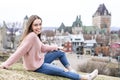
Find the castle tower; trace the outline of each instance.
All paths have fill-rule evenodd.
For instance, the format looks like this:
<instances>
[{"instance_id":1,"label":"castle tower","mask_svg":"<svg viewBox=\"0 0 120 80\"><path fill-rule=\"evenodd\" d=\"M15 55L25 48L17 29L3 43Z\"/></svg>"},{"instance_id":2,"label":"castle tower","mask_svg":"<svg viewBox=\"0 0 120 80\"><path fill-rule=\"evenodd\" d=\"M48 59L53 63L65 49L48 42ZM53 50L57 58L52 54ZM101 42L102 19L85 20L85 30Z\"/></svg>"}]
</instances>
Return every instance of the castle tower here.
<instances>
[{"instance_id":1,"label":"castle tower","mask_svg":"<svg viewBox=\"0 0 120 80\"><path fill-rule=\"evenodd\" d=\"M81 16L79 16L81 15L77 16L75 21L73 22L72 27L72 33L75 34L81 34L82 32L82 25Z\"/></svg>"},{"instance_id":2,"label":"castle tower","mask_svg":"<svg viewBox=\"0 0 120 80\"><path fill-rule=\"evenodd\" d=\"M1 43L1 48L3 48L1 49L6 48L7 42L7 26L4 20L3 22L3 26L2 26L0 31L1 35L1 41L0 39Z\"/></svg>"},{"instance_id":3,"label":"castle tower","mask_svg":"<svg viewBox=\"0 0 120 80\"><path fill-rule=\"evenodd\" d=\"M105 5L104 4L100 4L98 8L92 17L92 22L93 26L96 26L100 29L105 31L105 33L109 33L110 32L111 18L111 13L107 12L109 11L107 10Z\"/></svg>"},{"instance_id":4,"label":"castle tower","mask_svg":"<svg viewBox=\"0 0 120 80\"><path fill-rule=\"evenodd\" d=\"M28 20L28 16L27 15L24 17L23 26L23 31L26 30L26 24Z\"/></svg>"},{"instance_id":5,"label":"castle tower","mask_svg":"<svg viewBox=\"0 0 120 80\"><path fill-rule=\"evenodd\" d=\"M0 25L0 35L1 33L0 38L0 49L1 51L3 47L2 38L2 27Z\"/></svg>"}]
</instances>

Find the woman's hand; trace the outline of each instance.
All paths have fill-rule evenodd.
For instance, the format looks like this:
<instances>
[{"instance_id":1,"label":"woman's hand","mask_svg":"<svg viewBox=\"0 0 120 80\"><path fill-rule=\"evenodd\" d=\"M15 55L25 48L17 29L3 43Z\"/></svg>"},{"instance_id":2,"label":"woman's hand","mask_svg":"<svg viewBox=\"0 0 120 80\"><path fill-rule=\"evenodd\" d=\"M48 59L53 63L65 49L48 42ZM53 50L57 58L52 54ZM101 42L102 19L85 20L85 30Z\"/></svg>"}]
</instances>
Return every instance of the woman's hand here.
<instances>
[{"instance_id":1,"label":"woman's hand","mask_svg":"<svg viewBox=\"0 0 120 80\"><path fill-rule=\"evenodd\" d=\"M0 69L4 69L5 68L1 65L0 64Z\"/></svg>"},{"instance_id":2,"label":"woman's hand","mask_svg":"<svg viewBox=\"0 0 120 80\"><path fill-rule=\"evenodd\" d=\"M0 64L0 69L7 69L7 68L1 65Z\"/></svg>"},{"instance_id":3,"label":"woman's hand","mask_svg":"<svg viewBox=\"0 0 120 80\"><path fill-rule=\"evenodd\" d=\"M63 47L58 47L58 50L63 50Z\"/></svg>"}]
</instances>

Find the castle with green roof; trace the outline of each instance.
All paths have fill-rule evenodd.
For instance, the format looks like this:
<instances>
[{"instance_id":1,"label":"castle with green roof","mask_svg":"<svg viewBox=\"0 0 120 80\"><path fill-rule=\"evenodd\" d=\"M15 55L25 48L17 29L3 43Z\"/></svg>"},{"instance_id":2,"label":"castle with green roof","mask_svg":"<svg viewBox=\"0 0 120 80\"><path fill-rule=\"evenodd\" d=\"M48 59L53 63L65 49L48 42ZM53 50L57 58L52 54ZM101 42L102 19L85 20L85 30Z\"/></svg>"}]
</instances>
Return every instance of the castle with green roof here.
<instances>
[{"instance_id":1,"label":"castle with green roof","mask_svg":"<svg viewBox=\"0 0 120 80\"><path fill-rule=\"evenodd\" d=\"M64 23L61 23L60 27L57 29L61 32L63 29L64 31L65 32L69 32L71 34L76 34L74 33L78 34L82 32L83 33L84 32L85 33L89 33L87 34L92 33L106 33L110 32L111 18L111 13L109 13L105 5L104 4L100 4L98 8L94 14L93 13L92 20L92 26L85 26L82 24L81 17L80 15L75 18L77 19L73 22L72 26L65 26Z\"/></svg>"},{"instance_id":2,"label":"castle with green roof","mask_svg":"<svg viewBox=\"0 0 120 80\"><path fill-rule=\"evenodd\" d=\"M60 27L58 29L59 32L63 34L63 33L76 34L83 34L85 39L88 39L86 38L90 39L93 38L97 40L97 37L108 35L109 35L110 31L111 21L111 13L109 12L104 4L100 4L98 8L92 16L92 26L84 26L81 20L81 16L80 15L76 17L76 19L72 24L71 26L65 26L64 23L61 23ZM87 38L89 37L87 36L91 36L91 38ZM98 41L96 41L99 43L102 43Z\"/></svg>"}]
</instances>

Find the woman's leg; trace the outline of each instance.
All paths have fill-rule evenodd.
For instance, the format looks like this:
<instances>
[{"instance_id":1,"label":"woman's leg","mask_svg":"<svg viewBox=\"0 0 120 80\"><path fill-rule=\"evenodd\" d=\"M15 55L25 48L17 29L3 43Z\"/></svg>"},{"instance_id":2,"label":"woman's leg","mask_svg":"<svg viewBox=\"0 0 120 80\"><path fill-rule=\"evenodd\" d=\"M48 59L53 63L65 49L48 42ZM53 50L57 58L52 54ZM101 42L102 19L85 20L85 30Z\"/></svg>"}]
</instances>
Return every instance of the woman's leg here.
<instances>
[{"instance_id":1,"label":"woman's leg","mask_svg":"<svg viewBox=\"0 0 120 80\"><path fill-rule=\"evenodd\" d=\"M98 70L96 69L91 73L87 75L80 75L76 73L70 72L66 72L61 68L51 64L47 63L43 63L43 65L39 68L36 70L34 71L36 72L50 75L57 76L65 77L73 80L92 80L96 78L98 74Z\"/></svg>"},{"instance_id":2,"label":"woman's leg","mask_svg":"<svg viewBox=\"0 0 120 80\"><path fill-rule=\"evenodd\" d=\"M45 55L45 61L44 59L45 63L50 63L55 60L57 59L61 60L60 61L64 66L66 68L70 71L72 71L73 70L71 66L70 67L70 63L69 63L65 54L65 53L59 50L58 51L54 51L50 52Z\"/></svg>"},{"instance_id":3,"label":"woman's leg","mask_svg":"<svg viewBox=\"0 0 120 80\"><path fill-rule=\"evenodd\" d=\"M68 78L74 80L80 80L80 75L76 73L71 72L67 71L69 72L66 72L61 68L55 65L54 65L47 63L43 63L43 65L39 68L36 70L34 71L37 72L42 73L50 75L59 76Z\"/></svg>"}]
</instances>

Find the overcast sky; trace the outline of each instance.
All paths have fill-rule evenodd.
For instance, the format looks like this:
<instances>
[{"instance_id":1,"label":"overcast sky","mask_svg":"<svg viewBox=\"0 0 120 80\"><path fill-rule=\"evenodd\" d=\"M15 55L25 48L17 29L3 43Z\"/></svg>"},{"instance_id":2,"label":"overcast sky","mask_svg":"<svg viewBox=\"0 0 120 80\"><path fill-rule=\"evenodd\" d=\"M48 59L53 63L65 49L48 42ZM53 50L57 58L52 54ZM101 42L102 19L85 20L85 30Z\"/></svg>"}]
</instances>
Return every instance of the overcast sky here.
<instances>
[{"instance_id":1,"label":"overcast sky","mask_svg":"<svg viewBox=\"0 0 120 80\"><path fill-rule=\"evenodd\" d=\"M43 26L48 26L59 27L62 22L67 26L71 26L73 22L74 21L75 21L77 15L81 15L81 19L83 23L83 25L90 26L92 25L92 16L95 12L99 6L99 5L104 3L109 12L112 14L112 19L111 24L112 28L113 26L120 27L120 14L119 7L120 9L120 4L119 0L0 0L0 23L4 22L3 21L3 20L7 22L15 22L17 21L22 22L25 16L28 15L28 18L31 15L36 14L40 16L43 20Z\"/></svg>"}]
</instances>

